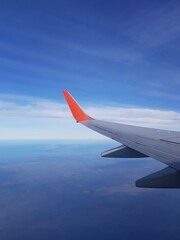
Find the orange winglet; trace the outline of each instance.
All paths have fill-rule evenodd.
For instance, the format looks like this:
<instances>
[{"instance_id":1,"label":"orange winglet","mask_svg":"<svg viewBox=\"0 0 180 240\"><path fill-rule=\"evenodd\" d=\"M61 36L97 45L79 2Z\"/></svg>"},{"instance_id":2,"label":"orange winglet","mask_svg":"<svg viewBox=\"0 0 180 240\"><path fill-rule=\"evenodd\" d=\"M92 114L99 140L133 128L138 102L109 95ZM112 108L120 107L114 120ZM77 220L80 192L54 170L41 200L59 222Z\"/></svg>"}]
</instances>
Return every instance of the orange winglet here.
<instances>
[{"instance_id":1,"label":"orange winglet","mask_svg":"<svg viewBox=\"0 0 180 240\"><path fill-rule=\"evenodd\" d=\"M74 117L77 122L87 120L92 120L92 118L85 114L81 108L75 100L71 95L69 92L64 90L63 93L67 102L72 113Z\"/></svg>"}]
</instances>

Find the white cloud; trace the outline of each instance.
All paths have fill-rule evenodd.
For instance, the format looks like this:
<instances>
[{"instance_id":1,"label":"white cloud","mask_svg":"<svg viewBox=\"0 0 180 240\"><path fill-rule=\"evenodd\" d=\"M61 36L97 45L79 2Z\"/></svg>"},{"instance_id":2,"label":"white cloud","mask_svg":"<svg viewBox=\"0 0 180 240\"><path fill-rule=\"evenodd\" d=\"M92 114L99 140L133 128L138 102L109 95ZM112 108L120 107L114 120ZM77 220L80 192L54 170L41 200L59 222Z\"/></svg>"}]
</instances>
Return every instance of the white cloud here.
<instances>
[{"instance_id":1,"label":"white cloud","mask_svg":"<svg viewBox=\"0 0 180 240\"><path fill-rule=\"evenodd\" d=\"M93 116L97 116L99 118L110 121L121 122L123 123L136 125L149 127L162 128L168 129L180 130L179 124L180 120L180 114L179 112L171 111L160 110L141 108L134 108L114 107L106 107L102 108L89 108L87 109L89 114Z\"/></svg>"},{"instance_id":2,"label":"white cloud","mask_svg":"<svg viewBox=\"0 0 180 240\"><path fill-rule=\"evenodd\" d=\"M58 138L65 139L76 138L80 139L87 138L93 139L103 138L97 134L85 129L81 125L76 126L72 118L71 114L67 105L46 99L43 99L26 96L7 95L0 95L0 117L0 139L31 138L39 139L43 138L47 139ZM88 106L84 108L89 115L97 119L118 122L134 125L175 130L180 130L179 122L180 122L180 112L141 108L129 107L131 108L121 107L94 107Z\"/></svg>"},{"instance_id":3,"label":"white cloud","mask_svg":"<svg viewBox=\"0 0 180 240\"><path fill-rule=\"evenodd\" d=\"M120 62L125 64L129 63L136 62L143 59L143 54L138 51L136 51L131 47L132 48L128 48L124 46L119 46L119 43L118 45L113 47L108 45L104 46L101 45L101 44L97 46L87 45L81 46L83 45L79 43L79 44L71 42L67 42L65 46L76 51L82 52L82 53L94 56L100 58L110 60L114 62Z\"/></svg>"},{"instance_id":4,"label":"white cloud","mask_svg":"<svg viewBox=\"0 0 180 240\"><path fill-rule=\"evenodd\" d=\"M113 121L122 122L126 123L126 122L134 124L137 123L149 124L150 125L155 123L159 125L162 124L169 124L174 123L180 121L180 112L171 111L159 110L143 108L139 108L131 107L132 108L124 107L112 107L108 106L106 107L86 107L85 110L88 114L94 117L99 119ZM0 115L3 116L28 117L55 118L67 118L71 117L71 115L67 105L49 100L44 99L25 96L7 95L6 97L10 98L10 101L6 100L0 100ZM24 100L24 104L15 102L15 101L20 100ZM16 99L13 103L12 98Z\"/></svg>"},{"instance_id":5,"label":"white cloud","mask_svg":"<svg viewBox=\"0 0 180 240\"><path fill-rule=\"evenodd\" d=\"M60 118L65 118L70 115L65 104L54 102L48 99L38 98L33 97L29 96L18 95L0 94L0 105L0 115L3 116L25 117L34 117L51 118L51 117L55 118L59 117Z\"/></svg>"}]
</instances>

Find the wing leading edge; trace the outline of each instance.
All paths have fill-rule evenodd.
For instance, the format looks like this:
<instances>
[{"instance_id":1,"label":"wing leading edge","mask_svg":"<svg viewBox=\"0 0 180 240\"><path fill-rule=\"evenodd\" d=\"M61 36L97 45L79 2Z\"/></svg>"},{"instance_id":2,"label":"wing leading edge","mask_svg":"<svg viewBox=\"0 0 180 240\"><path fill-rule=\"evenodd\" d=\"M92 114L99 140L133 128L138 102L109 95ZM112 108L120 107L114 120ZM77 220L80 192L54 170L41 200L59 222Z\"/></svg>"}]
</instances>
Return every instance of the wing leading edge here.
<instances>
[{"instance_id":1,"label":"wing leading edge","mask_svg":"<svg viewBox=\"0 0 180 240\"><path fill-rule=\"evenodd\" d=\"M104 121L97 120L92 118L85 113L68 91L63 91L65 97L71 111L76 121L93 130L124 145L113 149L111 149L101 154L104 157L129 157L127 158L136 157L145 157L149 156L164 163L169 166L164 172L162 169L161 173L153 174L141 179L136 182L136 186L141 187L150 187L175 188L180 187L180 185L174 183L180 181L180 132L171 131L148 128L134 126L123 124ZM171 184L166 183L169 181Z\"/></svg>"}]
</instances>

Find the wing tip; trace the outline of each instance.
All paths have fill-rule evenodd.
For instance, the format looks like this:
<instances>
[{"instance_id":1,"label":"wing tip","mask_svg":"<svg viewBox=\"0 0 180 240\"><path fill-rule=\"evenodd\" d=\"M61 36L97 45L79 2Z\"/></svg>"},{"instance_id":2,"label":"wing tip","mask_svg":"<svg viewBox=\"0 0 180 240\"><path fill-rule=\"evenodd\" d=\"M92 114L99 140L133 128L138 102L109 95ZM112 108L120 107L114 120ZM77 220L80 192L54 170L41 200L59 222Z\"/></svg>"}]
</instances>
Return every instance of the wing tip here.
<instances>
[{"instance_id":1,"label":"wing tip","mask_svg":"<svg viewBox=\"0 0 180 240\"><path fill-rule=\"evenodd\" d=\"M91 120L93 119L86 114L84 112L77 102L76 101L67 90L64 90L62 91L69 107L71 111L73 116L77 122L83 121L86 120Z\"/></svg>"}]
</instances>

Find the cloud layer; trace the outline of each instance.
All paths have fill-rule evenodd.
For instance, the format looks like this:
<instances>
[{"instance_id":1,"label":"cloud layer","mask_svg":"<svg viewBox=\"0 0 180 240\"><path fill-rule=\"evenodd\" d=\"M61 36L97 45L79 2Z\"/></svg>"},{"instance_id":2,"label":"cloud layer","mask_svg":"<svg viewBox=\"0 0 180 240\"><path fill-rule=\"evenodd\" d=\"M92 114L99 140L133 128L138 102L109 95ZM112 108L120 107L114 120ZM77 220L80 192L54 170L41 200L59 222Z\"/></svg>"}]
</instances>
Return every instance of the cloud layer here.
<instances>
[{"instance_id":1,"label":"cloud layer","mask_svg":"<svg viewBox=\"0 0 180 240\"><path fill-rule=\"evenodd\" d=\"M123 123L128 124L150 127L161 128L176 130L180 130L179 121L180 123L180 113L175 111L168 111L152 109L133 107L114 107L110 106L104 107L97 107L87 106L83 109L91 116L98 119ZM35 118L39 121L52 118L62 120L70 120L72 117L67 105L46 99L35 98L31 97L10 95L0 95L1 98L0 103L0 115L4 118L9 118L13 120L13 118L29 118L27 119ZM63 127L66 128L66 126Z\"/></svg>"}]
</instances>

